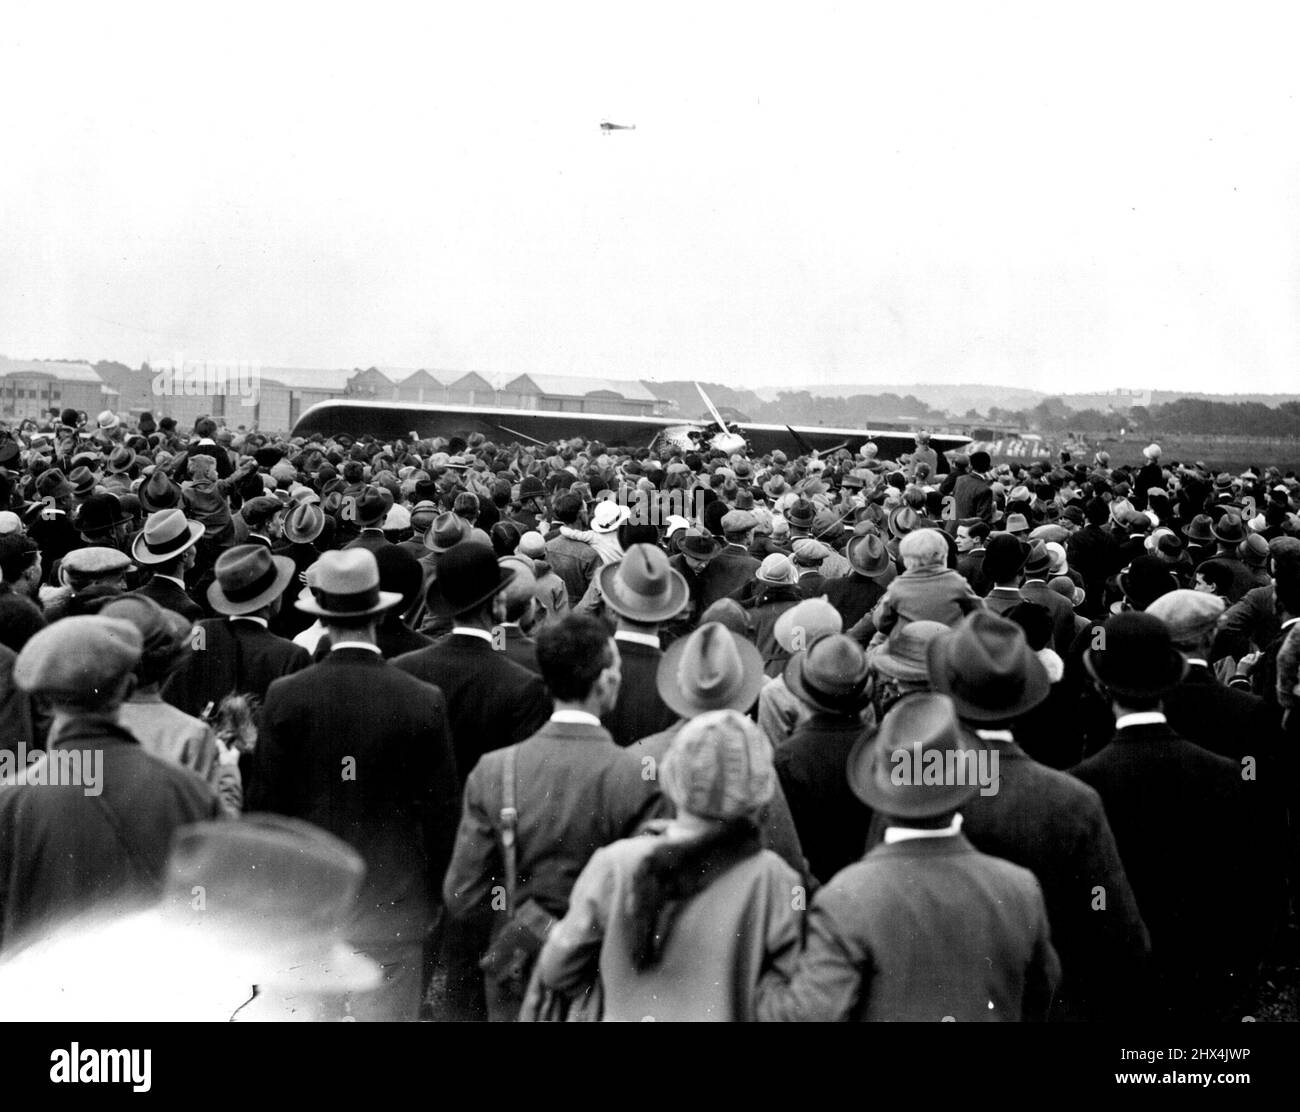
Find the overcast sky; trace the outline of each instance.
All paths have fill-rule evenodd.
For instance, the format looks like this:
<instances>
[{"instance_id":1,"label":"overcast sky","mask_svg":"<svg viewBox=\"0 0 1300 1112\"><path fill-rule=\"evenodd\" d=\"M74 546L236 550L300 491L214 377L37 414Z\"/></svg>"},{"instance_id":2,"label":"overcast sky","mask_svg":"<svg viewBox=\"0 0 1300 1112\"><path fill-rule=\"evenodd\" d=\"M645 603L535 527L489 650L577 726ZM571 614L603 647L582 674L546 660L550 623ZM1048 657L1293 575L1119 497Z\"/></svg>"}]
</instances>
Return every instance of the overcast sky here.
<instances>
[{"instance_id":1,"label":"overcast sky","mask_svg":"<svg viewBox=\"0 0 1300 1112\"><path fill-rule=\"evenodd\" d=\"M15 357L235 359L290 366L384 365L715 380L735 385L990 382L1063 392L1120 386L1245 392L1300 390L1300 75L1290 6L1155 4L579 4L268 5L41 4L7 8L0 41L0 353ZM637 125L635 131L602 133L601 120Z\"/></svg>"}]
</instances>

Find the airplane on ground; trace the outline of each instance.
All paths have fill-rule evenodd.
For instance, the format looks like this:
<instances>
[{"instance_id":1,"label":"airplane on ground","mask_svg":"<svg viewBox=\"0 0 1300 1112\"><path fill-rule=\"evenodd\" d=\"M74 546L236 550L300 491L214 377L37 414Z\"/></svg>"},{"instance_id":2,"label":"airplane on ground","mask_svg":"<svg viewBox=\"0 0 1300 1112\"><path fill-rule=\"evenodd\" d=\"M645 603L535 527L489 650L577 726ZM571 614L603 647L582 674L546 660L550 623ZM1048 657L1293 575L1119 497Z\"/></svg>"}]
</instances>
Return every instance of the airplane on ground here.
<instances>
[{"instance_id":1,"label":"airplane on ground","mask_svg":"<svg viewBox=\"0 0 1300 1112\"><path fill-rule=\"evenodd\" d=\"M746 452L760 456L779 449L796 454L829 454L841 448L855 452L868 440L877 444L881 459L894 459L915 449L914 434L908 430L882 430L759 424L727 423L700 386L696 384L714 421L705 424L677 418L351 399L333 399L317 403L304 412L293 428L294 436L371 435L383 441L409 437L413 430L421 438L468 436L476 431L497 442L505 439L538 445L578 436L616 446L663 448L691 451L715 448L731 454ZM932 433L929 444L937 453L941 471L947 468L946 453L963 449L972 440L966 436Z\"/></svg>"},{"instance_id":2,"label":"airplane on ground","mask_svg":"<svg viewBox=\"0 0 1300 1112\"><path fill-rule=\"evenodd\" d=\"M613 123L608 121L604 121L599 125L601 130L607 133L612 131L623 130L635 130L637 125L624 125Z\"/></svg>"}]
</instances>

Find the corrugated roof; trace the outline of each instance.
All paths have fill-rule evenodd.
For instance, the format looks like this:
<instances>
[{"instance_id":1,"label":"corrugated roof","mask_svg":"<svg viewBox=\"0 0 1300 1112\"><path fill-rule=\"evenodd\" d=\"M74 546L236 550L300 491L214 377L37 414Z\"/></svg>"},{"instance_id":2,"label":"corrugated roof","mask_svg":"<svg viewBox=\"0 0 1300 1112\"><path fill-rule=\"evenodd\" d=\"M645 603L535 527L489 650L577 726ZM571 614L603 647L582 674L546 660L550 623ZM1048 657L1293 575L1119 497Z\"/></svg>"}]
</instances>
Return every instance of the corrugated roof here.
<instances>
[{"instance_id":1,"label":"corrugated roof","mask_svg":"<svg viewBox=\"0 0 1300 1112\"><path fill-rule=\"evenodd\" d=\"M640 382L636 381L539 373L530 373L512 378L509 383L499 385L498 390L524 380L531 381L542 394L566 397L583 397L595 393L613 393L625 399L652 402L660 400Z\"/></svg>"},{"instance_id":2,"label":"corrugated roof","mask_svg":"<svg viewBox=\"0 0 1300 1112\"><path fill-rule=\"evenodd\" d=\"M88 363L66 363L38 360L13 360L0 357L0 377L16 374L38 374L50 376L60 381L90 382L98 384L102 382L100 377Z\"/></svg>"},{"instance_id":3,"label":"corrugated roof","mask_svg":"<svg viewBox=\"0 0 1300 1112\"><path fill-rule=\"evenodd\" d=\"M350 370L338 370L276 367L261 367L261 375L265 379L281 383L287 386L301 389L308 388L332 390L342 393L348 380L354 372Z\"/></svg>"}]
</instances>

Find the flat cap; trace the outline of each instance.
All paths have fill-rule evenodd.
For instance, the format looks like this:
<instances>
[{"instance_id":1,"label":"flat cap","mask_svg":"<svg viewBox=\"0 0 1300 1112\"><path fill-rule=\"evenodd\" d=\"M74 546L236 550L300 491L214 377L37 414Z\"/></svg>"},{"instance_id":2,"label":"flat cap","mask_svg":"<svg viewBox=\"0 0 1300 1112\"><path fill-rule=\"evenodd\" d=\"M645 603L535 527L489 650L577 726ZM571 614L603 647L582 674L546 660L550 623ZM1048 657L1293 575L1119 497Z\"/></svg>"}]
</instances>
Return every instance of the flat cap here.
<instances>
[{"instance_id":1,"label":"flat cap","mask_svg":"<svg viewBox=\"0 0 1300 1112\"><path fill-rule=\"evenodd\" d=\"M134 669L142 650L141 634L134 624L123 620L96 616L73 616L53 622L30 638L16 659L13 672L15 683L22 691L78 700L91 699L113 688Z\"/></svg>"},{"instance_id":2,"label":"flat cap","mask_svg":"<svg viewBox=\"0 0 1300 1112\"><path fill-rule=\"evenodd\" d=\"M98 576L122 573L132 570L134 566L126 554L117 549L103 546L90 546L72 550L63 557L61 566L64 570L87 576Z\"/></svg>"},{"instance_id":3,"label":"flat cap","mask_svg":"<svg viewBox=\"0 0 1300 1112\"><path fill-rule=\"evenodd\" d=\"M758 525L758 518L753 514L744 510L731 510L724 515L721 520L721 528L724 533L742 533L754 528Z\"/></svg>"},{"instance_id":4,"label":"flat cap","mask_svg":"<svg viewBox=\"0 0 1300 1112\"><path fill-rule=\"evenodd\" d=\"M1146 612L1162 621L1168 629L1175 644L1184 644L1199 641L1203 635L1213 630L1226 608L1226 601L1222 596L1186 589L1179 589L1166 593L1149 604Z\"/></svg>"},{"instance_id":5,"label":"flat cap","mask_svg":"<svg viewBox=\"0 0 1300 1112\"><path fill-rule=\"evenodd\" d=\"M819 563L831 555L831 549L826 545L816 540L809 538L801 538L795 540L792 546L793 555L796 562L807 565Z\"/></svg>"}]
</instances>

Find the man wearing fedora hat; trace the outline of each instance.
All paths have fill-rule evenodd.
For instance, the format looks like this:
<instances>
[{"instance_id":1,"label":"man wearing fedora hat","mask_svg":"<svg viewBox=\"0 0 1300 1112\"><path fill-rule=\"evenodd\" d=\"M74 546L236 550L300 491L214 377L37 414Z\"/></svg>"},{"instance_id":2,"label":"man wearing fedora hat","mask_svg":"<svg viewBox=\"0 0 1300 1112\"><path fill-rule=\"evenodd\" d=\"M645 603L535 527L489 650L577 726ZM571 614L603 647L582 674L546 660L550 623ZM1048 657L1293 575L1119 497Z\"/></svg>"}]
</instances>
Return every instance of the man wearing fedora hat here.
<instances>
[{"instance_id":1,"label":"man wearing fedora hat","mask_svg":"<svg viewBox=\"0 0 1300 1112\"><path fill-rule=\"evenodd\" d=\"M517 742L535 732L550 714L550 699L540 678L507 657L494 641L494 632L505 612L501 594L516 572L499 564L493 548L470 541L456 543L440 556L436 595L430 590L429 606L436 606L450 623L450 635L425 648L394 658L393 665L442 690L447 700L458 774L462 783L484 753Z\"/></svg>"},{"instance_id":2,"label":"man wearing fedora hat","mask_svg":"<svg viewBox=\"0 0 1300 1112\"><path fill-rule=\"evenodd\" d=\"M844 631L843 621L838 611L824 598L804 600L780 614L774 626L774 637L786 660L820 636ZM775 748L782 748L798 726L802 725L812 714L812 708L789 689L782 673L775 676L768 675L759 697L757 721ZM743 625L738 632L747 633L747 626Z\"/></svg>"},{"instance_id":3,"label":"man wearing fedora hat","mask_svg":"<svg viewBox=\"0 0 1300 1112\"><path fill-rule=\"evenodd\" d=\"M1270 874L1271 845L1239 764L1191 744L1169 726L1161 700L1185 678L1186 660L1174 647L1167 626L1158 618L1143 612L1123 612L1106 620L1102 637L1083 656L1087 673L1112 710L1115 732L1109 744L1074 769L1072 773L1099 793L1151 940L1151 974L1138 1015L1210 1019L1222 1018L1251 980L1271 917L1268 910L1277 886Z\"/></svg>"},{"instance_id":4,"label":"man wearing fedora hat","mask_svg":"<svg viewBox=\"0 0 1300 1112\"><path fill-rule=\"evenodd\" d=\"M1251 568L1240 556L1238 550L1249 534L1239 514L1230 511L1222 514L1211 525L1211 533L1216 543L1216 553L1200 565L1211 564L1225 567L1232 572L1232 581L1228 594L1228 605L1236 603L1250 590L1258 586Z\"/></svg>"},{"instance_id":5,"label":"man wearing fedora hat","mask_svg":"<svg viewBox=\"0 0 1300 1112\"><path fill-rule=\"evenodd\" d=\"M977 849L1031 869L1040 883L1062 972L1062 983L1052 1011L1053 1019L1115 1019L1126 1013L1129 987L1143 972L1150 942L1098 794L1070 775L1039 763L1025 752L1040 739L1024 736L1030 713L1048 698L1051 686L1045 669L1015 622L987 613L972 614L956 628L939 634L928 646L928 665L933 689L949 696L964 726L976 736L974 744L997 757L996 792L975 796L963 806L964 832ZM1106 893L1105 915L1099 915L1087 896L1099 887Z\"/></svg>"},{"instance_id":6,"label":"man wearing fedora hat","mask_svg":"<svg viewBox=\"0 0 1300 1112\"><path fill-rule=\"evenodd\" d=\"M878 733L854 746L840 773L865 812L888 816L882 843L841 871L815 895L809 911L805 949L791 978L778 972L763 984L756 1012L762 1020L1018 1022L1045 1019L1060 975L1039 885L1029 870L979 851L962 833L962 808L980 791L977 780L960 776L923 777L910 774L926 764L959 770L973 745L947 696L922 692L902 699L887 715Z\"/></svg>"},{"instance_id":7,"label":"man wearing fedora hat","mask_svg":"<svg viewBox=\"0 0 1300 1112\"><path fill-rule=\"evenodd\" d=\"M187 520L179 508L153 512L146 521L144 529L134 537L131 553L136 564L147 569L152 573L148 581L135 592L195 623L204 617L204 610L189 595L184 576L194 567L197 544L204 534L203 525Z\"/></svg>"},{"instance_id":8,"label":"man wearing fedora hat","mask_svg":"<svg viewBox=\"0 0 1300 1112\"><path fill-rule=\"evenodd\" d=\"M349 548L359 547L366 548L373 552L391 543L384 535L382 526L391 503L377 485L367 485L349 502L345 495L342 514L345 518L350 514L351 525L357 530L356 537L343 546Z\"/></svg>"},{"instance_id":9,"label":"man wearing fedora hat","mask_svg":"<svg viewBox=\"0 0 1300 1112\"><path fill-rule=\"evenodd\" d=\"M207 589L207 604L219 616L196 622L193 638L196 650L165 684L162 695L170 704L195 717L211 716L227 695L240 694L262 699L273 680L306 667L311 661L305 649L271 631L270 625L295 574L294 563L257 544L226 549L215 562L214 579ZM247 768L243 768L246 788L249 782Z\"/></svg>"},{"instance_id":10,"label":"man wearing fedora hat","mask_svg":"<svg viewBox=\"0 0 1300 1112\"><path fill-rule=\"evenodd\" d=\"M1076 632L1074 619L1075 615L1073 605L1048 587L1047 580L1050 576L1052 565L1051 554L1043 541L1033 541L1027 551L1023 572L1023 579L1019 591L1022 600L1041 606L1048 611L1053 623L1053 648L1062 658L1068 653Z\"/></svg>"},{"instance_id":11,"label":"man wearing fedora hat","mask_svg":"<svg viewBox=\"0 0 1300 1112\"><path fill-rule=\"evenodd\" d=\"M670 566L669 558L660 548L647 544L634 544L619 563L605 566L596 575L605 606L616 616L615 641L620 655L623 680L617 703L601 721L618 745L626 747L639 738L661 731L677 718L660 696L655 681L661 656L659 626L680 614L689 603L689 589L683 577Z\"/></svg>"},{"instance_id":12,"label":"man wearing fedora hat","mask_svg":"<svg viewBox=\"0 0 1300 1112\"><path fill-rule=\"evenodd\" d=\"M401 594L382 590L376 555L363 547L325 553L318 564L312 594L295 605L325 621L330 643L329 654L319 663L272 683L263 703L249 806L309 821L348 842L366 860L366 877L356 900L349 933L353 942L384 967L384 986L366 1003L373 1019L416 1019L423 990L423 947L437 913L440 881L449 860L459 814L459 789L444 693L385 662L376 639L381 616L401 603Z\"/></svg>"},{"instance_id":13,"label":"man wearing fedora hat","mask_svg":"<svg viewBox=\"0 0 1300 1112\"><path fill-rule=\"evenodd\" d=\"M783 672L787 688L810 708L811 714L776 752L776 767L813 875L824 884L840 869L859 859L864 851L871 814L849 791L843 773L848 752L863 730L860 713L870 700L868 663L863 648L844 634L825 634L791 656Z\"/></svg>"},{"instance_id":14,"label":"man wearing fedora hat","mask_svg":"<svg viewBox=\"0 0 1300 1112\"><path fill-rule=\"evenodd\" d=\"M846 553L851 569L848 575L823 581L820 593L841 615L843 628L850 629L873 610L895 575L892 559L879 535L874 533L863 533L854 536L847 544Z\"/></svg>"}]
</instances>

